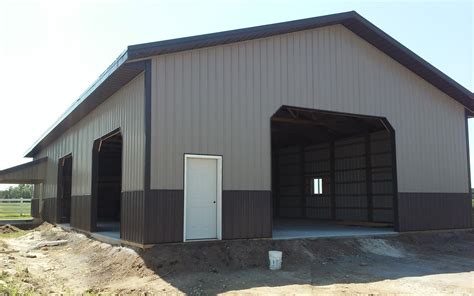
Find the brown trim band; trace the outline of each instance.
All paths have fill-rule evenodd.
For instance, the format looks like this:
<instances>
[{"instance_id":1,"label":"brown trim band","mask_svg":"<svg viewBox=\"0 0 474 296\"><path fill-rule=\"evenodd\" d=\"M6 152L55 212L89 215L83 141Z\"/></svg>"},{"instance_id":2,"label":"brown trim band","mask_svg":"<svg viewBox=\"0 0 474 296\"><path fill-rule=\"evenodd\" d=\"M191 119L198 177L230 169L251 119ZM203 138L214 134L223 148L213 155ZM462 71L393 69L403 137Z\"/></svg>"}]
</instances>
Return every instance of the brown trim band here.
<instances>
[{"instance_id":1,"label":"brown trim band","mask_svg":"<svg viewBox=\"0 0 474 296\"><path fill-rule=\"evenodd\" d=\"M151 119L152 115L151 111L152 99L152 92L151 88L152 84L152 73L151 60L145 60L144 63L145 74L144 93L144 114L145 144L144 175L144 192L143 201L144 205L142 214L142 218L140 222L143 229L143 233L141 237L141 242L145 244L148 239L148 234L145 230L149 224L147 224L147 215L153 215L153 213L150 213L146 210L151 202L151 166Z\"/></svg>"}]
</instances>

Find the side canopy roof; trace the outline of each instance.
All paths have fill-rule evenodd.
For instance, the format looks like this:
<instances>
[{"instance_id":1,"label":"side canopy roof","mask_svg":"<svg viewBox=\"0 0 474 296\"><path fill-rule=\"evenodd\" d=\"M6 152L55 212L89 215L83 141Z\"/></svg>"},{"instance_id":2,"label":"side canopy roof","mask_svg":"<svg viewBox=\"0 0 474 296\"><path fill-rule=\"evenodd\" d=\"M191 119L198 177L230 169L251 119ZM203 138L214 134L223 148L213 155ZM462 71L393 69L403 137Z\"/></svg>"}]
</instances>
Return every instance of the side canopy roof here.
<instances>
[{"instance_id":1,"label":"side canopy roof","mask_svg":"<svg viewBox=\"0 0 474 296\"><path fill-rule=\"evenodd\" d=\"M4 170L0 170L0 184L36 184L44 182L46 175L46 165L47 157L39 159L33 161L9 168Z\"/></svg>"},{"instance_id":2,"label":"side canopy roof","mask_svg":"<svg viewBox=\"0 0 474 296\"><path fill-rule=\"evenodd\" d=\"M465 106L469 115L474 115L473 93L459 84L391 37L354 11L267 25L189 37L148 43L129 46L98 79L56 122L27 152L25 157L33 157L43 148L49 144L124 85L130 81L145 69L146 63L133 61L145 59L152 56L238 42L248 40L261 38L338 24L342 25L398 62L446 94Z\"/></svg>"}]
</instances>

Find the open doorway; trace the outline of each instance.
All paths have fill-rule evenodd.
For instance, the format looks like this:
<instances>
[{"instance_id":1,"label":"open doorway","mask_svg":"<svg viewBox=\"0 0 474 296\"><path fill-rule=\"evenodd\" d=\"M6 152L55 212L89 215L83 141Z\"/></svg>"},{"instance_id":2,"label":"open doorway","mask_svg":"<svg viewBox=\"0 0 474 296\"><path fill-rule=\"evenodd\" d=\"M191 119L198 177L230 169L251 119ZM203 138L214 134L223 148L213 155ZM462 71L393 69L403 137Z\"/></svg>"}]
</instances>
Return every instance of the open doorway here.
<instances>
[{"instance_id":1,"label":"open doorway","mask_svg":"<svg viewBox=\"0 0 474 296\"><path fill-rule=\"evenodd\" d=\"M58 213L57 217L59 223L70 223L71 213L71 200L72 178L72 155L70 154L59 159L58 168L58 180L57 184L58 206Z\"/></svg>"},{"instance_id":2,"label":"open doorway","mask_svg":"<svg viewBox=\"0 0 474 296\"><path fill-rule=\"evenodd\" d=\"M115 131L96 140L94 144L93 159L92 194L93 231L102 233L115 238L120 238L121 204L122 176L122 149L123 143L120 131Z\"/></svg>"},{"instance_id":3,"label":"open doorway","mask_svg":"<svg viewBox=\"0 0 474 296\"><path fill-rule=\"evenodd\" d=\"M391 232L396 228L397 215L396 210L397 195L394 144L394 132L387 120L383 118L331 112L283 106L271 117L272 150L273 238L289 238L373 234Z\"/></svg>"}]
</instances>

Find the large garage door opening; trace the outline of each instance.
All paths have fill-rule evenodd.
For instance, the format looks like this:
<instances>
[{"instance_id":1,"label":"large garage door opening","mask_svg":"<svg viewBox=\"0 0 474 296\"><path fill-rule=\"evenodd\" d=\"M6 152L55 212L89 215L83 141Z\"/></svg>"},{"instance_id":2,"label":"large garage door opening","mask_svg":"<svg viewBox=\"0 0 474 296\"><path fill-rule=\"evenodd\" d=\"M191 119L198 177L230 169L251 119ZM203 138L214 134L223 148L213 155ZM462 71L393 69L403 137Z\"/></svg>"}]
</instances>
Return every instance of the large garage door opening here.
<instances>
[{"instance_id":1,"label":"large garage door opening","mask_svg":"<svg viewBox=\"0 0 474 296\"><path fill-rule=\"evenodd\" d=\"M273 238L293 238L377 234L393 231L396 226L396 174L393 130L386 119L374 117L321 111L283 106L271 118L273 225Z\"/></svg>"},{"instance_id":2,"label":"large garage door opening","mask_svg":"<svg viewBox=\"0 0 474 296\"><path fill-rule=\"evenodd\" d=\"M115 132L96 141L94 147L94 153L93 165L94 169L93 180L93 215L96 215L94 231L116 238L120 238L121 204L122 174L122 137L120 132Z\"/></svg>"}]
</instances>

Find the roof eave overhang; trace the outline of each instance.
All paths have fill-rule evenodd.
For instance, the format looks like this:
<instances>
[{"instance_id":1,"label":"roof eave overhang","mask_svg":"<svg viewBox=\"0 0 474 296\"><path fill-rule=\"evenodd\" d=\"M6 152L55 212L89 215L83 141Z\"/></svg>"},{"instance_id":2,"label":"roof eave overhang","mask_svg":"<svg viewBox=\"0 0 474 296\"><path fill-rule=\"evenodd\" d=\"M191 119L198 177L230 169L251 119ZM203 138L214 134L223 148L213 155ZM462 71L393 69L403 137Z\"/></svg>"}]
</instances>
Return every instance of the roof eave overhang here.
<instances>
[{"instance_id":1,"label":"roof eave overhang","mask_svg":"<svg viewBox=\"0 0 474 296\"><path fill-rule=\"evenodd\" d=\"M35 157L41 150L69 128L81 120L86 115L112 95L127 83L144 71L145 65L144 61L129 63L126 50L99 78L64 114L60 117L26 153L24 157Z\"/></svg>"}]
</instances>

